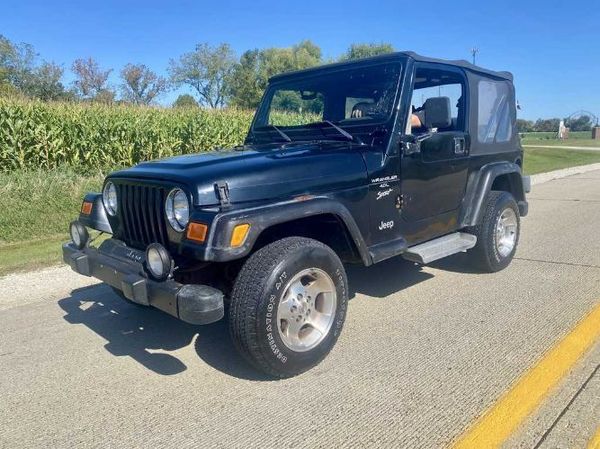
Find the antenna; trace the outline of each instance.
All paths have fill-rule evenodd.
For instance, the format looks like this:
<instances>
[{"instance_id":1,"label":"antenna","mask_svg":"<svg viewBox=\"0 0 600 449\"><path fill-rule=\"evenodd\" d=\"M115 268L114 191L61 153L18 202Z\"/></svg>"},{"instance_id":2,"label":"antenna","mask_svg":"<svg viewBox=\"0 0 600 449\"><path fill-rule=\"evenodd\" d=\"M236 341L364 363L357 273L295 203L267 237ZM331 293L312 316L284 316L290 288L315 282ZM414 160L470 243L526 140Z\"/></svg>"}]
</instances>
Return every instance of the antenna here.
<instances>
[{"instance_id":1,"label":"antenna","mask_svg":"<svg viewBox=\"0 0 600 449\"><path fill-rule=\"evenodd\" d=\"M473 47L471 50L472 60L473 65L475 65L476 61L476 56L479 52L479 49L477 47Z\"/></svg>"}]
</instances>

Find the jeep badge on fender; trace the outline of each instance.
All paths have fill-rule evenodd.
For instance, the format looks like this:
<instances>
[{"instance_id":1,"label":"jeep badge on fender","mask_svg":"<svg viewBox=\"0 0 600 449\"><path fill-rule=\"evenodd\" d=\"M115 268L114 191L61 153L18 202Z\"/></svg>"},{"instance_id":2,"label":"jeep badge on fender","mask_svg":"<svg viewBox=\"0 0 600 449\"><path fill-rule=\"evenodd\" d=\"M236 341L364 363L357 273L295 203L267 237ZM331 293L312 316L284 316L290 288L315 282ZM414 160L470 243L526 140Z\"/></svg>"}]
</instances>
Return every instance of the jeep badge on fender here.
<instances>
[{"instance_id":1,"label":"jeep badge on fender","mask_svg":"<svg viewBox=\"0 0 600 449\"><path fill-rule=\"evenodd\" d=\"M191 324L206 324L222 319L227 309L230 332L237 349L256 368L274 377L290 377L308 370L323 360L335 345L347 317L349 289L344 264L360 263L368 266L398 255L422 265L467 250L478 270L492 272L505 268L513 259L519 242L520 220L528 211L529 178L522 176L523 152L516 130L515 95L511 73L487 70L462 61L447 61L401 52L277 75L271 79L249 129L244 145L231 150L181 156L145 163L109 174L100 193L87 193L78 219L70 224L71 241L63 246L63 258L76 272L103 280L126 301L157 308ZM87 228L112 235L98 246L93 246Z\"/></svg>"}]
</instances>

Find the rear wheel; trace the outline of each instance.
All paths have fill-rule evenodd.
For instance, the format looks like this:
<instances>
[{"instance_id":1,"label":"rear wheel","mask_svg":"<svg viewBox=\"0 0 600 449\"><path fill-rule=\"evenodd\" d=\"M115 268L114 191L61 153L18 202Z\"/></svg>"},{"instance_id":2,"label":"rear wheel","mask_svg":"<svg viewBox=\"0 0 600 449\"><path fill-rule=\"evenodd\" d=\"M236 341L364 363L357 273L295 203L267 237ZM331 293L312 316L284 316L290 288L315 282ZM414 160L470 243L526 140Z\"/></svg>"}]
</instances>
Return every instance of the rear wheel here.
<instances>
[{"instance_id":1,"label":"rear wheel","mask_svg":"<svg viewBox=\"0 0 600 449\"><path fill-rule=\"evenodd\" d=\"M518 245L520 232L520 219L518 207L514 198L510 193L502 191L490 191L484 205L483 216L480 224L467 231L477 236L477 244L470 252L477 267L483 271L492 272L500 271L509 265L513 258Z\"/></svg>"},{"instance_id":2,"label":"rear wheel","mask_svg":"<svg viewBox=\"0 0 600 449\"><path fill-rule=\"evenodd\" d=\"M243 266L234 285L229 314L230 331L235 345L242 355L258 369L274 377L290 377L301 373L317 365L333 348L342 329L345 318L348 298L348 289L346 275L341 261L332 249L318 241L296 236L279 240L264 247L251 256Z\"/></svg>"}]
</instances>

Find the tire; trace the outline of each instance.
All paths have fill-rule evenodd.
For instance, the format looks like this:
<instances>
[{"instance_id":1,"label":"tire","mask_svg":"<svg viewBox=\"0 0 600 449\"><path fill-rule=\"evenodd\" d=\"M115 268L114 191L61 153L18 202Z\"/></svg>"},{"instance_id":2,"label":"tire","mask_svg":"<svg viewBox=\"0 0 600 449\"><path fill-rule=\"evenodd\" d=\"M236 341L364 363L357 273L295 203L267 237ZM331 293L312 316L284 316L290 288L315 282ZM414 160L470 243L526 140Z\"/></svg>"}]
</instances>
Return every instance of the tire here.
<instances>
[{"instance_id":1,"label":"tire","mask_svg":"<svg viewBox=\"0 0 600 449\"><path fill-rule=\"evenodd\" d=\"M480 224L467 230L467 232L474 234L477 238L476 246L469 252L476 267L485 272L497 272L507 267L515 255L519 240L520 230L520 219L518 207L514 198L509 192L499 191L491 191L488 195L484 204L483 215ZM502 216L505 218L504 223L507 217L515 224L503 227L514 236L509 238L508 234L504 233L505 239L500 238L496 228ZM502 242L508 242L514 240L512 246L506 243L503 246ZM514 228L511 233L510 228Z\"/></svg>"},{"instance_id":2,"label":"tire","mask_svg":"<svg viewBox=\"0 0 600 449\"><path fill-rule=\"evenodd\" d=\"M291 377L307 371L322 361L334 346L342 330L346 314L348 298L348 285L345 270L339 258L331 248L315 240L298 237L288 237L274 242L260 249L245 262L234 284L229 313L229 325L231 337L237 349L255 368L275 378ZM319 326L322 332L316 331Z\"/></svg>"}]
</instances>

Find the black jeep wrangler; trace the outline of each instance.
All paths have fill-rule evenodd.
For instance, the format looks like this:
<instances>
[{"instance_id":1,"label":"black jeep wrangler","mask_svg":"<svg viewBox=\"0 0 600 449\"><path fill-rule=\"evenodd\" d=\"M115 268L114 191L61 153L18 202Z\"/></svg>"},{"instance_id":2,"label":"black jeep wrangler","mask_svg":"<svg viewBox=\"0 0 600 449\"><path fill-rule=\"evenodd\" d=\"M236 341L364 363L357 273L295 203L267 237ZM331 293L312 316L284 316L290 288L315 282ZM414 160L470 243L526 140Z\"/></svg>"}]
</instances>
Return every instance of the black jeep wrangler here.
<instances>
[{"instance_id":1,"label":"black jeep wrangler","mask_svg":"<svg viewBox=\"0 0 600 449\"><path fill-rule=\"evenodd\" d=\"M103 280L127 301L159 309L192 324L207 324L221 319L227 309L231 336L237 348L255 367L275 377L290 377L312 368L327 355L340 335L347 311L348 285L343 263L373 264L398 255L422 265L467 249L481 271L495 272L509 265L519 241L520 219L528 210L529 179L522 175L523 154L516 128L515 96L511 73L486 70L463 61L445 61L403 52L273 76L242 147L148 162L108 175L101 193L86 194L78 221L71 223L71 241L63 246L63 258L76 272ZM96 248L91 245L87 228L113 235Z\"/></svg>"}]
</instances>

